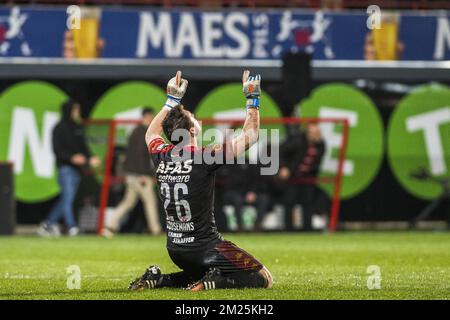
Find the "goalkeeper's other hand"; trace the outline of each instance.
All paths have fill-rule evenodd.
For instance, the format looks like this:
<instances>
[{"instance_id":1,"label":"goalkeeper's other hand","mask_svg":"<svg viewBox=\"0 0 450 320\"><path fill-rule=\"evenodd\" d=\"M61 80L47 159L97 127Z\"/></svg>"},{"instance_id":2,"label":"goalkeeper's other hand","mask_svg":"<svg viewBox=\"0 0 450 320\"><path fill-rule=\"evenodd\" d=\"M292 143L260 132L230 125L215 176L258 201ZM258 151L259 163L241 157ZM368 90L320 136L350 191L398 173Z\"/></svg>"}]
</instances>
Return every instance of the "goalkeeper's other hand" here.
<instances>
[{"instance_id":1,"label":"goalkeeper's other hand","mask_svg":"<svg viewBox=\"0 0 450 320\"><path fill-rule=\"evenodd\" d=\"M249 70L245 70L243 74L242 80L243 84L243 92L245 96L247 99L247 107L250 108L259 108L259 100L261 93L260 83L261 81L261 77L258 73L256 76L250 76L250 72Z\"/></svg>"},{"instance_id":2,"label":"goalkeeper's other hand","mask_svg":"<svg viewBox=\"0 0 450 320\"><path fill-rule=\"evenodd\" d=\"M167 100L165 106L172 108L177 105L181 102L181 100L186 92L188 84L187 80L181 78L181 71L177 71L176 76L170 79L167 85L167 90L166 88L167 96Z\"/></svg>"}]
</instances>

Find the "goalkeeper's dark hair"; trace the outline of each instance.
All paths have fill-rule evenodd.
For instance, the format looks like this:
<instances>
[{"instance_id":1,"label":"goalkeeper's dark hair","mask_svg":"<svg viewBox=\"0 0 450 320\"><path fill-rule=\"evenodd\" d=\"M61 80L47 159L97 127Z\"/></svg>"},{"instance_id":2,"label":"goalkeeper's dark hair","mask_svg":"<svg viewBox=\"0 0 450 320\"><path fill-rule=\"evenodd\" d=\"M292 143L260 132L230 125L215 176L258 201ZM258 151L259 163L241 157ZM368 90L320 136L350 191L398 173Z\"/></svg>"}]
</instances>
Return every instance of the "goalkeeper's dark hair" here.
<instances>
[{"instance_id":1,"label":"goalkeeper's dark hair","mask_svg":"<svg viewBox=\"0 0 450 320\"><path fill-rule=\"evenodd\" d=\"M185 129L189 131L194 125L189 116L185 112L183 105L180 104L174 107L173 107L171 111L167 114L162 123L163 132L166 136L173 144L177 144L182 141L176 140L172 140L172 135L175 130L180 129Z\"/></svg>"},{"instance_id":2,"label":"goalkeeper's dark hair","mask_svg":"<svg viewBox=\"0 0 450 320\"><path fill-rule=\"evenodd\" d=\"M149 107L143 107L142 112L141 110L141 114L143 117L147 115L147 114L151 114L154 115L155 113L153 109Z\"/></svg>"}]
</instances>

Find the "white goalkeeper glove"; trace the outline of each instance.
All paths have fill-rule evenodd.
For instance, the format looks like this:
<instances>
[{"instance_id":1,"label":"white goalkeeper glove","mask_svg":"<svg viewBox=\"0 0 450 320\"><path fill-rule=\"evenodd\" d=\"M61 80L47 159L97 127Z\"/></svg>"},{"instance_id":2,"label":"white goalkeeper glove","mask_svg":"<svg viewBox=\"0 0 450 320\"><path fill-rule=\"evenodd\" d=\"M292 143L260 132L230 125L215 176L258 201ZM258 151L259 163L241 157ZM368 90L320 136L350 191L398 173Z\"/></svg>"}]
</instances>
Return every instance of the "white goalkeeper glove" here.
<instances>
[{"instance_id":1,"label":"white goalkeeper glove","mask_svg":"<svg viewBox=\"0 0 450 320\"><path fill-rule=\"evenodd\" d=\"M254 108L259 109L259 103L261 92L260 84L261 78L259 74L255 76L249 76L250 72L249 70L245 70L243 74L242 83L243 81L243 92L247 100L246 104L247 108Z\"/></svg>"},{"instance_id":2,"label":"white goalkeeper glove","mask_svg":"<svg viewBox=\"0 0 450 320\"><path fill-rule=\"evenodd\" d=\"M165 108L171 109L180 103L187 89L188 83L187 79L182 79L181 76L181 71L177 71L176 76L170 79L167 85L166 91L167 93L167 99L165 104L164 105Z\"/></svg>"}]
</instances>

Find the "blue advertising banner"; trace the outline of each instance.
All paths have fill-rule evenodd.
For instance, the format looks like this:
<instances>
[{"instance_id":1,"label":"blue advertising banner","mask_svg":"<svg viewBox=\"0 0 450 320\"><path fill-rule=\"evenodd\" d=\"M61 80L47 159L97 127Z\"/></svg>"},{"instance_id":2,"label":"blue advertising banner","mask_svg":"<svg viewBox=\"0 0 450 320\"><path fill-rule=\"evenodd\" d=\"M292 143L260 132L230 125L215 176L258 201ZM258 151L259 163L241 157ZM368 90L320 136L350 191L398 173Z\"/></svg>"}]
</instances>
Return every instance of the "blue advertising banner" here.
<instances>
[{"instance_id":1,"label":"blue advertising banner","mask_svg":"<svg viewBox=\"0 0 450 320\"><path fill-rule=\"evenodd\" d=\"M282 53L288 51L303 51L310 52L316 60L380 59L381 55L388 59L411 60L450 60L450 13L445 11L425 13L406 12L398 13L395 20L380 31L367 29L367 12L359 11L333 13L321 11L293 10L228 10L208 11L196 10L116 9L102 8L98 24L100 37L105 43L100 57L109 58L204 59L279 59ZM62 57L64 36L67 29L66 22L68 17L64 8L30 7L2 7L0 11L0 57Z\"/></svg>"},{"instance_id":2,"label":"blue advertising banner","mask_svg":"<svg viewBox=\"0 0 450 320\"><path fill-rule=\"evenodd\" d=\"M62 57L62 43L66 25L67 16L65 10L48 8L44 9L17 7L0 7L0 57Z\"/></svg>"}]
</instances>

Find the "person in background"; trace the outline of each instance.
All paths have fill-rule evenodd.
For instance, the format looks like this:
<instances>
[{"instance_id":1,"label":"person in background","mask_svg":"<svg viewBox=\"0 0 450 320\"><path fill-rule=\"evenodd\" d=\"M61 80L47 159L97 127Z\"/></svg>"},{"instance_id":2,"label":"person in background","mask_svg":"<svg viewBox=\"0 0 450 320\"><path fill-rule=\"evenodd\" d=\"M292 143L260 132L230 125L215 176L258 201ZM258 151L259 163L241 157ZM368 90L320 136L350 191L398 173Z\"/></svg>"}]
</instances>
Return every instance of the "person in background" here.
<instances>
[{"instance_id":1,"label":"person in background","mask_svg":"<svg viewBox=\"0 0 450 320\"><path fill-rule=\"evenodd\" d=\"M236 164L224 166L217 171L216 178L216 189L218 189L217 197L222 210L217 210L225 216L221 217L218 215L217 219L218 226L225 228L222 230L231 231L239 231L239 226L240 214L243 203L242 194L244 192L242 184L245 181L242 167ZM219 223L222 219L224 223Z\"/></svg>"},{"instance_id":2,"label":"person in background","mask_svg":"<svg viewBox=\"0 0 450 320\"><path fill-rule=\"evenodd\" d=\"M246 203L246 195L252 183L253 183L249 177L250 166L247 164L234 164L230 165L224 166L217 173L219 185L223 189L221 200L222 210L226 218L227 231L243 231L245 228L244 223L243 208Z\"/></svg>"},{"instance_id":3,"label":"person in background","mask_svg":"<svg viewBox=\"0 0 450 320\"><path fill-rule=\"evenodd\" d=\"M259 163L255 165L250 166L250 171L249 178L251 182L246 193L244 193L244 204L254 206L256 210L256 215L254 223L254 231L262 231L263 229L262 223L266 215L271 209L273 205L273 200L271 195L271 191L272 176L268 175L261 175L261 171L260 171L263 166Z\"/></svg>"},{"instance_id":4,"label":"person in background","mask_svg":"<svg viewBox=\"0 0 450 320\"><path fill-rule=\"evenodd\" d=\"M134 129L129 138L127 148L124 166L126 186L125 196L116 209L111 221L102 231L102 235L109 237L118 232L120 227L120 222L129 211L134 208L139 198L143 201L147 222L149 232L154 235L161 234L161 228L157 201L154 190L154 182L155 168L150 158L145 141L145 134L154 117L154 113L152 109L148 108L144 108L142 112L142 123Z\"/></svg>"},{"instance_id":5,"label":"person in background","mask_svg":"<svg viewBox=\"0 0 450 320\"><path fill-rule=\"evenodd\" d=\"M228 231L249 231L254 230L259 232L262 228L262 222L272 203L270 193L271 176L265 176L260 174L261 164L253 165L248 164L248 159L246 164L235 164L222 167L217 174L218 187L222 188L221 197L222 210L226 218ZM249 210L248 206L254 207L255 211Z\"/></svg>"},{"instance_id":6,"label":"person in background","mask_svg":"<svg viewBox=\"0 0 450 320\"><path fill-rule=\"evenodd\" d=\"M302 205L303 211L303 227L305 231L310 231L312 227L311 223L314 203L315 187L315 182L301 182L300 184L295 180L300 180L304 179L309 180L317 178L319 171L321 161L325 151L325 144L318 124L310 122L307 126L306 131L297 133L287 139L285 144L281 148L281 157L283 162L279 172L279 179L284 182L285 186L283 201L285 209L285 227L287 231L293 231L293 208L298 203Z\"/></svg>"},{"instance_id":7,"label":"person in background","mask_svg":"<svg viewBox=\"0 0 450 320\"><path fill-rule=\"evenodd\" d=\"M81 123L81 109L79 103L69 99L62 106L62 119L55 127L52 133L52 143L57 165L58 175L58 181L61 191L60 197L54 205L50 213L38 230L38 234L42 236L60 236L60 231L57 224L61 218L63 218L70 236L78 236L79 230L75 221L73 211L73 204L79 184L82 170L89 167L95 168L100 165L100 161L98 157L92 156L87 146L84 134L84 129Z\"/></svg>"}]
</instances>

